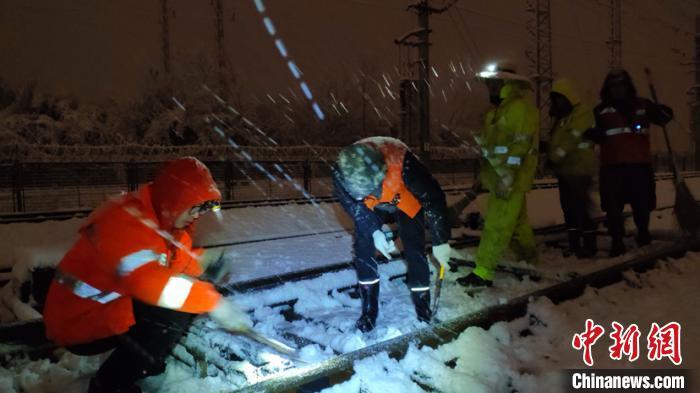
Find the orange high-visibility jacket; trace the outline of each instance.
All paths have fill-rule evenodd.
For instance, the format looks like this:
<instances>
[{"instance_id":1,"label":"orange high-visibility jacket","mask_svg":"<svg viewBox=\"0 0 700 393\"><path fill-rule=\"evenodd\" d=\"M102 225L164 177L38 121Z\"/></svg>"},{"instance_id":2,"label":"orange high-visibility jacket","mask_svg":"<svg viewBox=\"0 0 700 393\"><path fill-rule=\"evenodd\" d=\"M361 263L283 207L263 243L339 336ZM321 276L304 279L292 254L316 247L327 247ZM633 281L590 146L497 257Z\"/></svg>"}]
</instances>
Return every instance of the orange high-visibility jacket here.
<instances>
[{"instance_id":1,"label":"orange high-visibility jacket","mask_svg":"<svg viewBox=\"0 0 700 393\"><path fill-rule=\"evenodd\" d=\"M378 149L383 153L385 162L387 166L385 177L382 184L382 191L380 199L372 195L368 196L364 200L365 205L371 210L381 203L386 203L394 205L410 217L414 218L421 209L421 205L418 199L409 191L404 182L403 177L403 167L405 155L408 150L407 146L397 139L382 137L369 137L355 143L363 143Z\"/></svg>"},{"instance_id":2,"label":"orange high-visibility jacket","mask_svg":"<svg viewBox=\"0 0 700 393\"><path fill-rule=\"evenodd\" d=\"M195 158L184 158L168 163L152 183L142 186L138 191L107 202L90 216L80 231L80 237L58 265L56 278L50 287L44 310L47 337L60 345L77 345L124 333L135 323L132 307L132 299L167 308L190 313L201 313L211 311L220 299L220 295L211 284L195 279L203 272L196 259L203 250L193 249L189 229L181 230L174 229L174 221L180 214L194 206L207 201L220 199L220 194L207 168Z\"/></svg>"}]
</instances>

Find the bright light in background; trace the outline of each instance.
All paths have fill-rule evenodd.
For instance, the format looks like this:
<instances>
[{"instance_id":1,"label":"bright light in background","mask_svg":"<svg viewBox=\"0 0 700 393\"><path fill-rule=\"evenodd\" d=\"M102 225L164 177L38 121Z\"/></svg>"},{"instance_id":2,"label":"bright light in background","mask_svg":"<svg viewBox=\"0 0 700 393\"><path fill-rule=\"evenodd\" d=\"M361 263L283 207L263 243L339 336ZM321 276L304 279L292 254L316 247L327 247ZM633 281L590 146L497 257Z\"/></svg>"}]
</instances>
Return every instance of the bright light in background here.
<instances>
[{"instance_id":1,"label":"bright light in background","mask_svg":"<svg viewBox=\"0 0 700 393\"><path fill-rule=\"evenodd\" d=\"M494 77L497 73L497 64L495 63L491 63L487 65L486 65L485 69L477 74L478 77L483 78L490 78Z\"/></svg>"}]
</instances>

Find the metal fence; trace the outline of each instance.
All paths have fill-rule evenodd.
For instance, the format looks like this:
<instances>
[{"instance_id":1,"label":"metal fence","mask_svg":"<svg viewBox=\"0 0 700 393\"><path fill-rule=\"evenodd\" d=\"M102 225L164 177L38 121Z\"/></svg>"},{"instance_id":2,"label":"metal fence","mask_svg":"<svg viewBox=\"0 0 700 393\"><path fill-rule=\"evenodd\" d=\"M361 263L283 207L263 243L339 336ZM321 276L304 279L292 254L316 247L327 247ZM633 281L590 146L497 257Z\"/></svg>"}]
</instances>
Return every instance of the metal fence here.
<instances>
[{"instance_id":1,"label":"metal fence","mask_svg":"<svg viewBox=\"0 0 700 393\"><path fill-rule=\"evenodd\" d=\"M16 162L12 164L0 164L0 213L23 212L51 212L95 207L108 198L121 192L135 190L138 185L153 180L162 162L90 162L26 163ZM258 201L303 198L305 193L318 197L332 195L329 164L325 161L313 160L292 160L288 161L258 161L254 163L237 161L206 161L226 201ZM469 184L477 170L478 161L470 158L439 159L431 161L431 169L434 175L443 186ZM655 172L670 172L668 154L658 154L653 157ZM694 170L692 157L680 156L676 161L679 171Z\"/></svg>"},{"instance_id":2,"label":"metal fence","mask_svg":"<svg viewBox=\"0 0 700 393\"><path fill-rule=\"evenodd\" d=\"M0 164L0 212L51 212L95 207L108 198L121 192L134 190L141 184L152 180L162 164L157 162L27 163ZM226 201L260 201L282 199L303 198L305 193L315 196L329 196L332 192L329 166L326 161L261 161L253 163L236 161L216 161L206 162ZM432 161L431 169L442 185L468 183L473 177L476 161L471 159L451 159Z\"/></svg>"}]
</instances>

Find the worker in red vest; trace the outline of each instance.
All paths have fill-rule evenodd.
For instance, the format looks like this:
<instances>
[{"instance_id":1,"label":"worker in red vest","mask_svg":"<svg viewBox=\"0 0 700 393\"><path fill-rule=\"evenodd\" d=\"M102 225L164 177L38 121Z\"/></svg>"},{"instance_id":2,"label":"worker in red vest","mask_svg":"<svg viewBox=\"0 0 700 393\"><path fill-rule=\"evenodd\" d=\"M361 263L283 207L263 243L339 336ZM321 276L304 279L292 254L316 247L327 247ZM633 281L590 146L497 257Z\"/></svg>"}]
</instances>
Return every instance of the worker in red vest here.
<instances>
[{"instance_id":1,"label":"worker in red vest","mask_svg":"<svg viewBox=\"0 0 700 393\"><path fill-rule=\"evenodd\" d=\"M636 89L630 75L624 70L611 70L607 76L600 93L601 102L594 110L595 126L586 132L587 137L600 145L600 187L601 207L606 212L608 228L612 241L610 256L614 257L627 252L623 239L625 233L623 212L624 206L628 203L632 206L634 219L637 229L636 243L641 247L652 242L649 230L650 212L656 207L655 181L652 160L649 131L651 124L664 125L673 118L673 111L665 105L658 105L645 98L638 97Z\"/></svg>"},{"instance_id":2,"label":"worker in red vest","mask_svg":"<svg viewBox=\"0 0 700 393\"><path fill-rule=\"evenodd\" d=\"M213 259L212 254L192 247L190 232L194 223L202 214L218 208L221 195L208 169L196 158L183 158L168 163L158 174L153 182L142 186L138 191L110 200L94 211L81 228L79 238L58 265L54 280L50 286L44 309L47 338L77 354L88 355L114 350L91 381L89 392L141 392L136 383L139 379L164 371L165 359L187 329L194 315L207 313L224 328L232 331L248 329L251 324L249 317L233 303L220 295L212 284L197 279L207 263Z\"/></svg>"},{"instance_id":3,"label":"worker in red vest","mask_svg":"<svg viewBox=\"0 0 700 393\"><path fill-rule=\"evenodd\" d=\"M379 277L375 249L389 260L392 252L396 250L394 243L381 229L387 215L393 215L398 225L407 264L407 280L418 319L426 322L430 321L432 314L430 307L430 273L425 251L425 225L426 219L431 229L433 255L445 267L450 260L451 249L448 243L450 233L445 196L439 184L425 167L410 151L406 145L397 139L386 137L371 137L359 141L343 149L340 153L333 173L336 195L347 213L354 219L355 228L354 239L355 264L362 303L362 313L356 325L363 333L374 329L378 313Z\"/></svg>"}]
</instances>

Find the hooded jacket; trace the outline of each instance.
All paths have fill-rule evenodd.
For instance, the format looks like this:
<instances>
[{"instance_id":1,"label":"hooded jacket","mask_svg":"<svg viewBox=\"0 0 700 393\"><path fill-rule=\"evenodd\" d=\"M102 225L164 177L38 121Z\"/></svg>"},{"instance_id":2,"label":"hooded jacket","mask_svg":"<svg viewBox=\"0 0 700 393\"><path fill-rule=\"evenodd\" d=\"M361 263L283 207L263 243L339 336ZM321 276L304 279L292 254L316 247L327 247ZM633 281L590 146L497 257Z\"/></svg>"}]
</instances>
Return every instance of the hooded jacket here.
<instances>
[{"instance_id":1,"label":"hooded jacket","mask_svg":"<svg viewBox=\"0 0 700 393\"><path fill-rule=\"evenodd\" d=\"M220 299L220 295L211 284L195 279L203 272L197 261L202 249L193 249L189 228L180 231L174 227L175 221L187 209L207 201L220 199L221 195L207 168L195 158L182 158L169 163L159 173L153 182L142 186L138 191L110 200L92 213L80 230L80 237L58 265L56 277L49 290L44 310L47 337L61 345L78 345L125 333L135 322L132 307L132 298L153 305L189 313L201 313L211 311Z\"/></svg>"},{"instance_id":2,"label":"hooded jacket","mask_svg":"<svg viewBox=\"0 0 700 393\"><path fill-rule=\"evenodd\" d=\"M369 195L361 200L354 199L345 188L345 179L336 165L333 169L334 188L336 196L346 212L355 220L355 231L370 235L381 228L383 221L373 210L380 210L396 208L412 218L424 211L428 225L430 226L433 244L438 245L446 243L449 239L451 230L447 218L447 206L445 196L439 184L425 167L403 142L395 138L381 137L370 137L357 142L366 144L380 150L386 165L382 183L380 195Z\"/></svg>"},{"instance_id":3,"label":"hooded jacket","mask_svg":"<svg viewBox=\"0 0 700 393\"><path fill-rule=\"evenodd\" d=\"M596 158L594 150L594 144L582 136L595 122L592 109L583 101L575 85L569 79L559 79L554 82L551 91L562 95L570 102L573 108L569 115L558 120L553 128L548 153L548 159L557 175L579 175L594 176L596 169Z\"/></svg>"},{"instance_id":4,"label":"hooded jacket","mask_svg":"<svg viewBox=\"0 0 700 393\"><path fill-rule=\"evenodd\" d=\"M480 177L484 187L492 191L496 189L497 184L505 177L513 178L512 191L525 192L531 188L536 171L539 139L539 113L527 91L529 84L523 81L507 80L500 92L501 101L497 108L492 109L486 114L482 133L479 139L483 157Z\"/></svg>"},{"instance_id":5,"label":"hooded jacket","mask_svg":"<svg viewBox=\"0 0 700 393\"><path fill-rule=\"evenodd\" d=\"M609 165L632 164L651 164L652 157L649 131L652 123L663 126L673 118L673 112L669 107L656 104L645 98L638 97L636 89L629 74L623 70L613 70L607 75L600 94L601 102L594 110L595 127L586 134L590 139L600 144L600 159L602 168ZM629 89L629 97L621 100L614 100L610 93L611 86L616 83L622 83L627 85Z\"/></svg>"}]
</instances>

